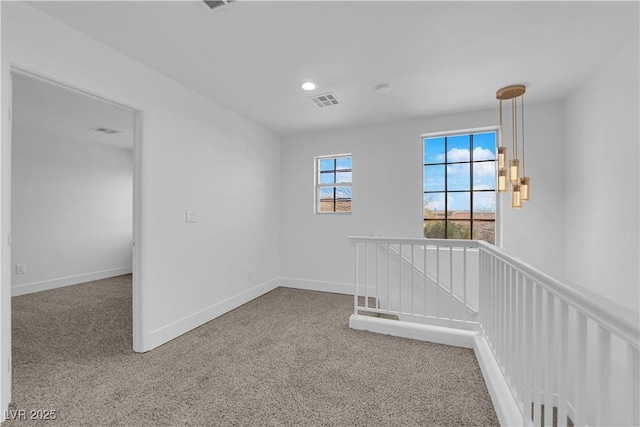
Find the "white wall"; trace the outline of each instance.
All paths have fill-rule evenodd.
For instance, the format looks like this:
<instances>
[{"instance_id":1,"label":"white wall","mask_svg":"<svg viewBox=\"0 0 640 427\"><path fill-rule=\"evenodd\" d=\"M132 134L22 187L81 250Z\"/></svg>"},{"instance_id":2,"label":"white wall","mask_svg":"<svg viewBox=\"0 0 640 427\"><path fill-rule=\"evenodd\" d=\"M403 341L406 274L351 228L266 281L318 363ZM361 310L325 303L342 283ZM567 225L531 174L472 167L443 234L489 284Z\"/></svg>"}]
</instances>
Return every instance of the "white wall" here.
<instances>
[{"instance_id":1,"label":"white wall","mask_svg":"<svg viewBox=\"0 0 640 427\"><path fill-rule=\"evenodd\" d=\"M494 126L498 124L498 104L494 110L407 121L348 129L292 136L283 138L281 188L282 196L282 271L284 282L293 285L347 291L353 282L353 254L346 238L350 235L377 235L389 237L422 237L422 143L420 135L425 133ZM561 103L527 106L527 170L532 180L532 199L522 210L512 210L507 196L501 195L502 204L503 249L517 258L554 276L560 276L563 270L562 159L561 147L563 132ZM314 156L353 152L353 212L349 215L314 215Z\"/></svg>"},{"instance_id":2,"label":"white wall","mask_svg":"<svg viewBox=\"0 0 640 427\"><path fill-rule=\"evenodd\" d=\"M66 138L35 130L15 126L12 133L12 281L12 294L17 295L131 272L132 254L132 209L133 170L131 150ZM16 274L15 264L26 264L26 274ZM131 127L133 127L133 114L131 114Z\"/></svg>"},{"instance_id":3,"label":"white wall","mask_svg":"<svg viewBox=\"0 0 640 427\"><path fill-rule=\"evenodd\" d=\"M134 292L134 304L140 303L139 322L140 338L133 343L139 351L149 350L273 288L279 275L280 255L279 177L280 159L280 141L278 137L164 76L72 29L23 3L3 2L2 53L3 88L8 84L8 66L12 64L143 111L141 162L135 174L140 176L141 200L141 237L135 243L142 251L138 270L134 272L139 281L139 292ZM2 143L2 161L11 153L7 133L4 129ZM185 223L185 209L195 210L198 223ZM3 94L1 118L8 117L9 102ZM9 353L5 345L0 366L7 366ZM10 213L2 209L3 237L7 232L5 220ZM9 324L3 319L2 330L3 338L10 333ZM2 179L6 180L10 173L3 162ZM3 204L9 195L3 183ZM2 286L9 286L4 270ZM8 387L3 376L3 390Z\"/></svg>"},{"instance_id":4,"label":"white wall","mask_svg":"<svg viewBox=\"0 0 640 427\"><path fill-rule=\"evenodd\" d=\"M565 102L564 183L566 198L564 206L565 222L565 254L567 279L585 286L598 293L638 311L640 278L638 269L640 256L639 247L639 147L640 143L639 114L639 45L637 39L576 89Z\"/></svg>"}]
</instances>

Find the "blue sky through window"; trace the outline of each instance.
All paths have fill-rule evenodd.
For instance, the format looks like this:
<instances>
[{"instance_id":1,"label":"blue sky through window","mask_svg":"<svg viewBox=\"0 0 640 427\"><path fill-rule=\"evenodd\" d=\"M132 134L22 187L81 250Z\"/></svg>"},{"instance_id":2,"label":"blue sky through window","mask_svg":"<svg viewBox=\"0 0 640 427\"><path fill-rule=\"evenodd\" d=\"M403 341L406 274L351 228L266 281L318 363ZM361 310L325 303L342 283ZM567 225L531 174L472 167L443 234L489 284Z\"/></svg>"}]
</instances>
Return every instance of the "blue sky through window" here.
<instances>
[{"instance_id":1,"label":"blue sky through window","mask_svg":"<svg viewBox=\"0 0 640 427\"><path fill-rule=\"evenodd\" d=\"M351 157L340 157L336 158L319 159L319 183L322 184L345 183L351 183L352 179L352 174L351 170L352 166L352 161Z\"/></svg>"},{"instance_id":2,"label":"blue sky through window","mask_svg":"<svg viewBox=\"0 0 640 427\"><path fill-rule=\"evenodd\" d=\"M336 159L336 169L339 170L349 169L350 171L352 168L352 161L351 157L341 157Z\"/></svg>"},{"instance_id":3,"label":"blue sky through window","mask_svg":"<svg viewBox=\"0 0 640 427\"><path fill-rule=\"evenodd\" d=\"M321 159L319 163L320 167L320 171L330 171L334 170L334 159Z\"/></svg>"},{"instance_id":4,"label":"blue sky through window","mask_svg":"<svg viewBox=\"0 0 640 427\"><path fill-rule=\"evenodd\" d=\"M449 191L447 199L448 210L471 211L471 191L473 191L473 212L495 212L495 191L478 191L481 190L495 190L496 173L495 168L495 162L485 160L495 160L496 154L495 132L475 133L472 139L469 134L450 136L446 138L446 157L445 153L445 137L424 138L423 160L425 165L423 171L423 192L430 192L424 195L424 207L434 211L445 209L444 196L445 190ZM469 191L464 193L452 193L452 191Z\"/></svg>"}]
</instances>

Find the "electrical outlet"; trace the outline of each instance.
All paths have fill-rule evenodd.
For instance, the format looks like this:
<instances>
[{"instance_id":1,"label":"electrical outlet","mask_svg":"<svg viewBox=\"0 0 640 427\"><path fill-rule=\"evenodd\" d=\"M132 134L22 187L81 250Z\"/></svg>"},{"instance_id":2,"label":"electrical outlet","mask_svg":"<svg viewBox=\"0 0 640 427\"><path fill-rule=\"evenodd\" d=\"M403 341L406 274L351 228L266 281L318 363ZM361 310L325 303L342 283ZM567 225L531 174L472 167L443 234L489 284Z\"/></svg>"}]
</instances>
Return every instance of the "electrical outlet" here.
<instances>
[{"instance_id":1,"label":"electrical outlet","mask_svg":"<svg viewBox=\"0 0 640 427\"><path fill-rule=\"evenodd\" d=\"M196 219L196 215L195 211L191 210L186 210L186 222L189 223L196 223L197 221Z\"/></svg>"},{"instance_id":2,"label":"electrical outlet","mask_svg":"<svg viewBox=\"0 0 640 427\"><path fill-rule=\"evenodd\" d=\"M16 274L26 274L26 264L17 264L16 267Z\"/></svg>"}]
</instances>

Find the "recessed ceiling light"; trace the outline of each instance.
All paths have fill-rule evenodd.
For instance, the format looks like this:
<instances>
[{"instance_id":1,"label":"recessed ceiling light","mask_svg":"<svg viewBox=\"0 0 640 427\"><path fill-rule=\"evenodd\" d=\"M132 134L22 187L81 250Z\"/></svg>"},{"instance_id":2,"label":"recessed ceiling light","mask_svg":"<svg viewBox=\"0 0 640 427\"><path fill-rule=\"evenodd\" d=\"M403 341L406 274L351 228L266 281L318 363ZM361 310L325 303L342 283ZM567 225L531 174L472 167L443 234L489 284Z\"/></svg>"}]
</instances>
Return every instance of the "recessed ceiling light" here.
<instances>
[{"instance_id":1,"label":"recessed ceiling light","mask_svg":"<svg viewBox=\"0 0 640 427\"><path fill-rule=\"evenodd\" d=\"M391 91L391 87L389 84L383 83L378 85L374 88L377 93L382 95L387 94Z\"/></svg>"},{"instance_id":2,"label":"recessed ceiling light","mask_svg":"<svg viewBox=\"0 0 640 427\"><path fill-rule=\"evenodd\" d=\"M317 86L314 82L308 81L303 83L300 86L303 90L308 91L309 91L313 90L317 88Z\"/></svg>"},{"instance_id":3,"label":"recessed ceiling light","mask_svg":"<svg viewBox=\"0 0 640 427\"><path fill-rule=\"evenodd\" d=\"M116 130L104 127L96 127L89 130L99 133L101 133L110 135L118 133L121 133L121 131Z\"/></svg>"}]
</instances>

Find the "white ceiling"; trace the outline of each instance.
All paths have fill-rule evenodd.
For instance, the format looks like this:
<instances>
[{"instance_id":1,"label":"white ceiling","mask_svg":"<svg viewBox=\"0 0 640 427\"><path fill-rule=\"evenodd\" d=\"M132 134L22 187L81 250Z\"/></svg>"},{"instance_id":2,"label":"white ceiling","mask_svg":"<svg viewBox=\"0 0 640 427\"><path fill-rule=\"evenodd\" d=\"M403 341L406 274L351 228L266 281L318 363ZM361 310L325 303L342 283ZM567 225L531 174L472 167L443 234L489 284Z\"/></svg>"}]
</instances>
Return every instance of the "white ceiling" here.
<instances>
[{"instance_id":1,"label":"white ceiling","mask_svg":"<svg viewBox=\"0 0 640 427\"><path fill-rule=\"evenodd\" d=\"M34 129L45 133L92 143L100 143L121 148L132 149L133 143L133 112L104 101L38 79L16 74L13 78L13 125L20 127ZM91 131L97 127L103 127L120 131L120 133L109 135Z\"/></svg>"},{"instance_id":2,"label":"white ceiling","mask_svg":"<svg viewBox=\"0 0 640 427\"><path fill-rule=\"evenodd\" d=\"M526 84L528 103L562 98L600 66L639 36L639 2L517 2L357 1L239 1L211 12L200 0L180 1L99 2L95 1L31 2L37 8L277 133L287 134L497 107L495 90L511 84ZM333 91L342 102L340 106L319 109L307 97ZM300 90L298 85L309 78L320 86L311 93ZM375 93L374 86L387 82L393 89L386 96Z\"/></svg>"}]
</instances>

